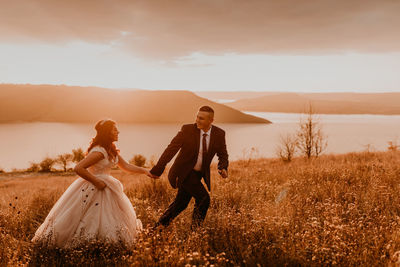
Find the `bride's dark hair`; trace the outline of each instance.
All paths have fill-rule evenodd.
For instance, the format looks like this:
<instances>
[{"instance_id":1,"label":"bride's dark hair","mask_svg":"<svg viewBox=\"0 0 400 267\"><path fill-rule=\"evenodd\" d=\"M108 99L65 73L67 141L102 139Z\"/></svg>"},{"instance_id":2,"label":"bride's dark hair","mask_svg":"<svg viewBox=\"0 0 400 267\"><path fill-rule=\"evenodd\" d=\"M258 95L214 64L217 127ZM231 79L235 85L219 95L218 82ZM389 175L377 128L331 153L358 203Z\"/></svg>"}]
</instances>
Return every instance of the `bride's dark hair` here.
<instances>
[{"instance_id":1,"label":"bride's dark hair","mask_svg":"<svg viewBox=\"0 0 400 267\"><path fill-rule=\"evenodd\" d=\"M115 159L118 155L119 151L114 143L111 135L111 131L116 123L115 121L108 119L106 120L102 120L97 122L95 126L95 128L97 132L96 136L93 138L91 143L87 151L87 153L95 146L101 146L107 151L108 155L111 159Z\"/></svg>"}]
</instances>

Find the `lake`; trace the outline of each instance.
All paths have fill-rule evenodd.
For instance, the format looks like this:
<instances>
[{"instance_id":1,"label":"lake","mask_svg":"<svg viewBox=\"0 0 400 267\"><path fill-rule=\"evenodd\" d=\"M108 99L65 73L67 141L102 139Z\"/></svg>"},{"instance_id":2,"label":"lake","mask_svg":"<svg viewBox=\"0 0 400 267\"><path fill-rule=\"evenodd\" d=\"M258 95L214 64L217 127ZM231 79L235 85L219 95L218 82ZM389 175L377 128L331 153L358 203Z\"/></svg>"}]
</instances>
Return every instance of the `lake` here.
<instances>
[{"instance_id":1,"label":"lake","mask_svg":"<svg viewBox=\"0 0 400 267\"><path fill-rule=\"evenodd\" d=\"M0 124L0 168L6 170L27 168L30 162L39 162L46 156L54 157L59 154L69 152L74 148L82 147L86 149L95 133L94 124L48 123L39 122L35 123L22 123ZM326 153L343 153L355 151L362 151L367 149L380 151L387 150L388 142L397 140L400 145L400 116L372 115L317 115L327 137L328 145ZM216 124L226 130L228 151L231 160L252 157L275 157L276 147L279 143L279 136L286 133L294 133L297 129L300 118L305 116L300 114L246 112L270 120L274 124L219 124L216 117ZM149 158L158 158L180 128L181 124L119 124L120 133L119 140L117 144L121 151L121 155L128 160L135 154L141 154Z\"/></svg>"}]
</instances>

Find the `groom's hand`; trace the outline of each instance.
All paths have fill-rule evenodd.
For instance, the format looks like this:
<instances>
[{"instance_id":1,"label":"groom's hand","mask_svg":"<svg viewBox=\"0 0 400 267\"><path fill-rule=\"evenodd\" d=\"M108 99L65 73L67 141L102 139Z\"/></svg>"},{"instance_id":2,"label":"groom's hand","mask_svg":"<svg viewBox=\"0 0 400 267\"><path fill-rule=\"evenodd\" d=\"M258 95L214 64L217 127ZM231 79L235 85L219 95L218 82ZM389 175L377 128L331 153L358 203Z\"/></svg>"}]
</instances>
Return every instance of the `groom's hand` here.
<instances>
[{"instance_id":1,"label":"groom's hand","mask_svg":"<svg viewBox=\"0 0 400 267\"><path fill-rule=\"evenodd\" d=\"M218 170L218 171L222 178L227 178L228 177L228 173L226 169L221 169L223 170Z\"/></svg>"}]
</instances>

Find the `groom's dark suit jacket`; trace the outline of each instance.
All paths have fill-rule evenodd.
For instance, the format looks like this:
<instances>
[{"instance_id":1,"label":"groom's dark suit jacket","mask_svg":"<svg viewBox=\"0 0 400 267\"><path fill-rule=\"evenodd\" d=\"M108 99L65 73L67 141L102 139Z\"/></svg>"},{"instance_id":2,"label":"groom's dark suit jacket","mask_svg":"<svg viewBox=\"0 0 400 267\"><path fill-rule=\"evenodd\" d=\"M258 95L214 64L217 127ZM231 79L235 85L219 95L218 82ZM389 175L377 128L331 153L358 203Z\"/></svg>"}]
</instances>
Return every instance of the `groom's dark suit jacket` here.
<instances>
[{"instance_id":1,"label":"groom's dark suit jacket","mask_svg":"<svg viewBox=\"0 0 400 267\"><path fill-rule=\"evenodd\" d=\"M160 176L163 172L167 163L174 157L176 153L180 150L178 155L169 172L168 177L170 183L173 188L179 187L194 167L197 161L200 143L200 131L195 124L184 125L168 146L161 156L157 164L152 168L150 172L155 175ZM205 161L202 168L202 174L209 191L210 189L210 164L215 154L217 154L219 160L218 165L218 169L227 169L229 164L228 160L228 156L226 148L225 135L225 131L213 125L211 131L209 145Z\"/></svg>"}]
</instances>

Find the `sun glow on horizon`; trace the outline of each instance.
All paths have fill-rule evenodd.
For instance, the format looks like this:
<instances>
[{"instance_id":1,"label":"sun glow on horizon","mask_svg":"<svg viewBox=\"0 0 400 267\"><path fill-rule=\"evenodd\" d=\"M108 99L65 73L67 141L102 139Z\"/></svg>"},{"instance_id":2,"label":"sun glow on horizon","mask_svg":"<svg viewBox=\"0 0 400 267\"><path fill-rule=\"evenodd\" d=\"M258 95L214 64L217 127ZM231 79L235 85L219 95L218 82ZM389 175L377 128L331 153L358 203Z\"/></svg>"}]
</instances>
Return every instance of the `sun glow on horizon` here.
<instances>
[{"instance_id":1,"label":"sun glow on horizon","mask_svg":"<svg viewBox=\"0 0 400 267\"><path fill-rule=\"evenodd\" d=\"M160 90L221 91L280 91L307 92L344 91L367 92L400 91L400 77L397 72L400 67L400 53L366 54L353 53L343 54L313 55L244 55L231 53L222 55L207 55L199 53L169 61L158 61L145 59L119 49L116 44L97 44L81 42L73 42L63 45L51 45L40 43L22 45L8 44L0 44L0 83L61 84L83 86L96 86L108 88L123 89L130 88Z\"/></svg>"}]
</instances>

